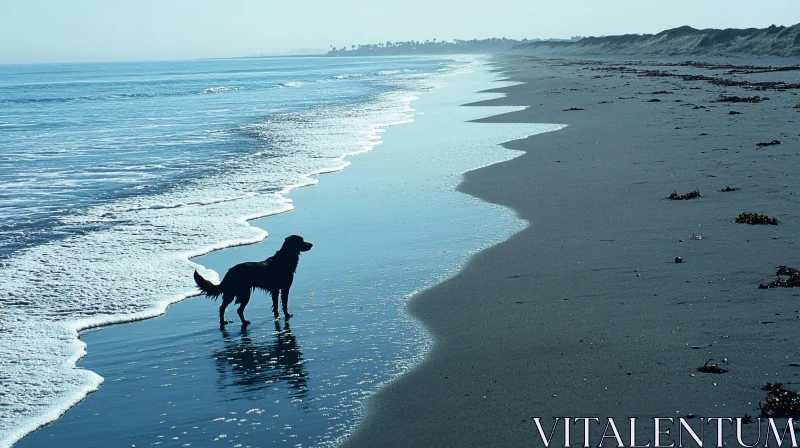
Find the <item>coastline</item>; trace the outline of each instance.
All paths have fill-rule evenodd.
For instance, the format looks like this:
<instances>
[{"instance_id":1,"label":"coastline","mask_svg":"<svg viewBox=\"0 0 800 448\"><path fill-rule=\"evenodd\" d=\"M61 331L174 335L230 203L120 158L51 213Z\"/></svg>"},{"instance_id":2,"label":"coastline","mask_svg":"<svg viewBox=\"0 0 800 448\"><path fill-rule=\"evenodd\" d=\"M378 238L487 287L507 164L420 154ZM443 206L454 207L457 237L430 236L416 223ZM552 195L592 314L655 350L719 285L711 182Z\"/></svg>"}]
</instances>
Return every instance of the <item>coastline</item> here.
<instances>
[{"instance_id":1,"label":"coastline","mask_svg":"<svg viewBox=\"0 0 800 448\"><path fill-rule=\"evenodd\" d=\"M109 117L131 113L149 122L171 119L174 94L181 98L186 120L166 134L156 137L122 119L109 121L124 123L115 133L121 141L102 163L84 163L88 171L110 169L120 177L111 176L78 191L65 188L54 202L77 203L62 216L49 216L59 223L53 227L34 219L22 226L32 232L4 231L13 254L20 234L53 236L47 243L27 248L0 264L3 274L0 318L5 326L2 369L9 381L3 383L3 402L0 411L0 446L59 416L103 381L96 374L74 366L86 351L77 329L153 317L194 290L186 250L241 244L264 238L264 233L245 224L254 211L277 212L290 206L279 194L288 186L308 179L308 173L325 172L344 165L341 157L377 143L381 126L409 118L407 91L425 87L424 78L432 76L448 61L388 61L378 58L351 64L311 61L276 64L297 67L323 66L310 77L300 81L272 72L240 70L254 64L157 63L154 71L167 67L183 72L200 71L203 75L183 83L163 83L154 94L138 95L139 84L105 85L113 91L127 90L130 94L101 96L88 102L80 85L47 93L71 113L59 115L57 106L42 109L55 117L80 116L84 108L107 107ZM19 213L48 216L51 206L37 194L38 186L58 190L60 182L39 183L25 176L25 145L35 146L40 133L34 130L28 134L12 134L11 155L10 186L18 180L32 188L10 189L22 202ZM17 109L9 108L11 115L25 121L29 105L38 103L43 83L32 89L15 89ZM139 165L143 153L126 160L127 138L136 134L163 164ZM138 82L154 74L149 64L107 64L102 75L130 72ZM82 182L87 174L69 164L71 173L58 171L65 165L54 163L44 172L68 182ZM387 70L399 64L419 73L423 82L408 81L393 89L384 83L407 78L402 71ZM321 98L337 96L339 100L318 102L322 107L293 107L291 97ZM101 189L116 181L146 184L124 187L109 194L83 194L94 187ZM238 73L251 73L223 86L216 69L224 66ZM104 123L80 133L84 145L97 141L92 132L105 133L109 128ZM335 94L343 87L354 92L369 90L376 94L359 98ZM44 68L31 66L31 71L59 86L63 85ZM191 144L192 152L157 151L164 145L174 148ZM234 101L241 109L215 109L213 103ZM266 105L272 113L264 121L251 115ZM58 133L44 133L50 144L59 145ZM180 139L183 131L200 133L195 140ZM225 170L209 174L216 162L224 163ZM95 160L80 153L75 156L76 163ZM230 157L229 150L252 154L244 157ZM203 116L210 117L207 122L194 122L192 116ZM181 182L174 182L181 171L190 176ZM128 163L135 174L116 169ZM144 179L152 175L158 181L148 185ZM13 85L20 74L6 80ZM269 144L277 138L283 145ZM126 107L116 107L131 98Z\"/></svg>"},{"instance_id":2,"label":"coastline","mask_svg":"<svg viewBox=\"0 0 800 448\"><path fill-rule=\"evenodd\" d=\"M464 91L474 100L484 98L468 83L436 104L420 109L433 115L417 117L414 130L388 127L380 150L358 155L359 167L327 174L323 186L291 191L291 200L305 207L249 223L278 237L299 232L316 244L314 251L303 257L293 294L301 313L288 325L273 326L262 296L248 315L255 324L246 331L231 327L221 334L214 324L214 308L201 299L190 299L171 306L169 313L154 319L88 331L81 336L89 346L89 355L78 364L81 368L93 370L107 378L105 385L53 424L20 441L20 447L93 438L86 430L101 436L104 443L136 441L137 445L150 437L162 443L206 440L216 426L226 427L226 440L255 436L286 437L273 443L290 443L307 440L315 425L333 425L332 437L345 433L358 403L379 384L405 371L424 351L424 333L409 324L402 311L404 297L457 270L463 251L474 251L492 242L486 235L501 239L507 232L494 207L477 206L466 196L448 191L454 188L462 170L516 155L500 148L489 155L483 149L498 142L548 129L529 125L503 127L490 131L459 132L464 138L454 140L439 130L435 116L442 107L458 108ZM263 242L210 253L194 261L220 272L243 260L261 259L275 249L276 237ZM436 234L425 225L456 218L452 224L476 227L460 234L449 232L454 241L438 246L426 241ZM246 418L233 418L236 429L216 422L222 416L200 417L207 409L187 409L185 405L203 399L216 403L212 413L247 413ZM518 108L463 109L447 128L481 128L464 121ZM432 146L460 144L461 156L425 166L425 155ZM257 395L252 394L259 379L256 366L274 363L288 375L269 376L269 386ZM282 425L292 408L298 408L305 423L287 431ZM377 246L368 253L350 245L354 232ZM361 261L365 255L370 269L360 272L342 264L349 256ZM362 392L351 398L348 389L338 392L357 372ZM153 409L165 409L164 421L175 422L183 431L165 429ZM121 412L137 413L137 429L130 428L119 418ZM414 164L413 171L393 177L395 164ZM359 349L361 353L345 364L336 353ZM302 410L317 406L327 409L312 418ZM269 411L269 396L281 402L280 412ZM359 371L358 367L378 360L384 367ZM192 417L204 423L193 431L184 427ZM384 199L405 190L417 193L404 198ZM200 396L217 376L217 383L205 398ZM424 144L414 143L415 134L427 137ZM382 315L395 316L382 328ZM347 207L371 212L351 214ZM253 404L240 410L242 398ZM176 405L187 415L174 415ZM205 359L213 347L211 366ZM377 303L363 301L376 294ZM374 192L360 187L375 184ZM125 402L125 410L111 404ZM471 210L457 218L462 208ZM452 164L452 172L440 170Z\"/></svg>"},{"instance_id":3,"label":"coastline","mask_svg":"<svg viewBox=\"0 0 800 448\"><path fill-rule=\"evenodd\" d=\"M612 69L618 66L727 77L725 71L693 66L653 65L604 57L607 63L576 60L546 60L516 55L497 57L502 73L523 84L495 90L506 97L475 104L529 106L523 110L479 121L496 123L549 121L569 124L568 128L507 143L505 147L526 152L519 158L466 173L458 190L485 201L511 208L530 225L505 241L473 256L457 275L414 298L408 310L431 330L436 344L424 363L380 391L367 405L366 419L344 446L540 446L533 417L550 423L554 417L649 418L758 416L766 393L759 388L767 382L796 382L799 355L791 337L800 319L795 292L790 288L758 289L760 282L774 277L775 266L799 263L792 255L798 232L800 185L791 171L798 157L796 91L763 92L666 76L649 76ZM751 210L779 217L780 226L751 226L732 223L737 214ZM732 75L754 81L796 79L798 72ZM671 191L686 192L698 188L703 197L690 201L666 201ZM757 96L770 96L763 102L718 102L719 95ZM697 372L709 358L728 371L719 375ZM780 139L781 146L760 147L756 144ZM735 58L738 64L762 62L755 58ZM599 442L602 426L593 433L592 443ZM576 424L573 444L583 435ZM727 185L740 190L720 193Z\"/></svg>"},{"instance_id":4,"label":"coastline","mask_svg":"<svg viewBox=\"0 0 800 448\"><path fill-rule=\"evenodd\" d=\"M170 261L181 264L186 273L198 269L210 278L218 280L217 273L193 261L210 253L243 246L258 244L267 238L268 233L264 228L254 225L255 221L288 212L294 209L293 201L288 197L294 190L318 184L320 175L338 172L351 165L350 158L371 151L381 143L380 136L387 128L412 122L414 111L409 105L416 99L413 95L392 93L391 101L397 101L396 110L384 117L390 121L371 124L361 140L352 145L360 149L349 151L331 159L332 164L299 175L298 180L260 201L264 211L254 214L227 219L235 223L237 239L226 239L192 250L182 251ZM0 447L15 446L25 437L56 422L68 412L102 387L105 379L90 369L82 368L79 364L87 354L87 344L81 339L84 333L115 326L136 323L157 318L166 314L168 308L199 295L195 292L181 292L137 312L78 319L68 322L56 322L51 325L58 328L61 339L55 342L53 350L60 353L63 347L57 344L62 343L70 348L70 356L64 360L65 368L86 379L77 388L73 387L61 396L57 405L51 405L46 412L5 433L0 441ZM180 203L163 208L176 208L195 205L217 205L236 200L242 200L246 197L235 197L201 203ZM60 392L64 392L65 386L58 385ZM162 208L156 205L154 209Z\"/></svg>"}]
</instances>

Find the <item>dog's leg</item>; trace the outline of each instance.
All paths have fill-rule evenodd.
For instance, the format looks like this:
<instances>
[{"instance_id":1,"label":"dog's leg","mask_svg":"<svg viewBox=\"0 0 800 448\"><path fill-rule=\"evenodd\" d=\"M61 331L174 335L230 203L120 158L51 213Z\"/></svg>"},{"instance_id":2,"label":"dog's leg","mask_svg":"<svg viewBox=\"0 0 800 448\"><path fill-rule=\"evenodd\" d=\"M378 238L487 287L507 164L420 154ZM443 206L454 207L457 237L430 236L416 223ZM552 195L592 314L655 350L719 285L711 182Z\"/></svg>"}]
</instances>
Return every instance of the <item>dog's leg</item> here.
<instances>
[{"instance_id":1,"label":"dog's leg","mask_svg":"<svg viewBox=\"0 0 800 448\"><path fill-rule=\"evenodd\" d=\"M278 305L279 295L279 291L277 290L273 290L271 291L270 291L272 298L272 308L273 314L275 319L279 318Z\"/></svg>"},{"instance_id":2,"label":"dog's leg","mask_svg":"<svg viewBox=\"0 0 800 448\"><path fill-rule=\"evenodd\" d=\"M237 294L238 298L238 301L240 304L237 310L237 313L239 316L243 326L250 324L250 321L245 320L244 316L244 312L245 308L249 302L251 294L251 290L246 290L248 291L241 292Z\"/></svg>"},{"instance_id":3,"label":"dog's leg","mask_svg":"<svg viewBox=\"0 0 800 448\"><path fill-rule=\"evenodd\" d=\"M225 311L228 305L233 301L235 296L228 292L223 292L222 303L219 308L219 315L220 325L223 326L231 322L225 320L224 317Z\"/></svg>"},{"instance_id":4,"label":"dog's leg","mask_svg":"<svg viewBox=\"0 0 800 448\"><path fill-rule=\"evenodd\" d=\"M283 312L286 320L287 319L294 316L288 312L288 305L290 285L289 285L281 289L281 299Z\"/></svg>"}]
</instances>

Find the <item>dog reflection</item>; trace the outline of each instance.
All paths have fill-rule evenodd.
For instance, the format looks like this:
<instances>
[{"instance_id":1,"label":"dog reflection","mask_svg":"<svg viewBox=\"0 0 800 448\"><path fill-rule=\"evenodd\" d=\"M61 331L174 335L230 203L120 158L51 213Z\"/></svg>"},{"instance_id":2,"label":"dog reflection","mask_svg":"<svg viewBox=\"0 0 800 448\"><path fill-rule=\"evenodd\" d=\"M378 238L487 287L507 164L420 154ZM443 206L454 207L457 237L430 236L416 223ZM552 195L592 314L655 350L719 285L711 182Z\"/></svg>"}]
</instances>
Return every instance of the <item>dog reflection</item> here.
<instances>
[{"instance_id":1,"label":"dog reflection","mask_svg":"<svg viewBox=\"0 0 800 448\"><path fill-rule=\"evenodd\" d=\"M293 394L301 398L307 394L308 373L305 369L302 353L295 337L292 333L288 322L285 322L282 330L279 321L275 321L275 338L271 340L263 339L252 340L247 327L243 327L239 336L231 336L227 329L222 328L224 346L223 350L214 350L212 357L216 359L217 369L220 374L220 388L232 385L239 386L249 392L273 386L277 382L284 381L294 390ZM225 380L232 374L230 384Z\"/></svg>"}]
</instances>

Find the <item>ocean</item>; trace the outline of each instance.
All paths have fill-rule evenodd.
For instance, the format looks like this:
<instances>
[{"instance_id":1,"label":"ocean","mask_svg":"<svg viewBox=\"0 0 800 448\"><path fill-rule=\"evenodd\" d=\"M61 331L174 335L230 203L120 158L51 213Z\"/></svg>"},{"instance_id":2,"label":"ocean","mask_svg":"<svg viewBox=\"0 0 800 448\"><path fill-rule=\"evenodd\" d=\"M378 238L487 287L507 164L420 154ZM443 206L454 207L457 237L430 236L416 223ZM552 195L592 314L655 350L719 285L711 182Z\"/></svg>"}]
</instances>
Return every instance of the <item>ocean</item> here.
<instances>
[{"instance_id":1,"label":"ocean","mask_svg":"<svg viewBox=\"0 0 800 448\"><path fill-rule=\"evenodd\" d=\"M115 370L122 355L107 355L108 363L80 361L87 349L78 332L89 328L144 319L165 313L166 307L195 293L190 274L196 268L212 279L230 259L211 270L191 259L214 250L261 242L269 233L251 220L269 216L280 230L280 213L294 209L292 190L319 182L319 174L340 171L350 163L347 157L373 150L389 126L413 122L420 112L411 107L419 96L448 84L454 75L473 71L480 62L472 57L209 59L201 61L0 66L0 333L0 446L7 446L35 428L54 421L105 381L93 368ZM354 274L346 286L364 298L326 308L322 298L341 294L341 284L318 291L298 291L312 299L313 319L285 328L269 325L266 333L224 334L207 356L175 348L175 366L166 369L156 353L153 368L167 371L165 381L197 354L213 361L205 366L236 392L220 400L230 407L229 414L203 417L203 424L242 424L259 416L277 417L294 411L305 420L320 419L316 426L304 424L302 433L272 440L270 446L310 446L333 443L353 428L361 401L380 385L416 363L431 340L402 315L402 304L410 294L453 273L469 254L520 229L521 223L509 217L492 224L501 213L493 210L464 216L475 225L446 246L406 256L419 270L405 276L385 275L401 269L395 266ZM471 145L449 148L438 162L403 168L426 176L383 192L377 186L386 176L371 180L382 197L422 190L453 190L462 171L513 157L510 153L486 154L480 152L510 134L517 138L555 128L529 125L471 137ZM252 342L265 336L295 347L302 333L306 352L315 351L315 361L284 353L273 359L276 350ZM372 312L370 325L359 324L351 314L340 320L344 308L370 307L377 296L384 307ZM301 270L311 262L316 275L338 276L340 268L318 260L301 263ZM268 397L274 380L291 385L283 404ZM347 353L355 339L369 344L370 353L390 352L374 357ZM116 333L123 352L125 339L136 331L119 325ZM406 233L419 240L436 233L425 226ZM420 160L429 149L410 140L404 144L420 146L421 154L406 153L408 160ZM276 378L259 376L262 367L281 366ZM483 70L473 89L486 88L492 77ZM407 215L422 201L414 196L401 206ZM235 442L239 435L216 434L210 441ZM185 432L170 439L173 446L187 446ZM271 430L292 433L292 418ZM135 433L94 442L127 442ZM369 207L373 214L386 201L377 196ZM316 392L306 376L324 379ZM349 228L341 219L326 232ZM444 134L439 148L459 139ZM201 425L200 440L215 431ZM153 445L161 444L165 435L155 431ZM459 222L451 209L442 219ZM434 204L453 200L433 194ZM141 353L125 364L144 363ZM234 404L245 396L259 403ZM190 337L208 337L205 327ZM118 382L131 373L115 372ZM152 405L143 394L142 410ZM182 424L193 424L185 414Z\"/></svg>"},{"instance_id":2,"label":"ocean","mask_svg":"<svg viewBox=\"0 0 800 448\"><path fill-rule=\"evenodd\" d=\"M426 88L432 75L455 69L455 62L432 58L285 58L132 63L22 65L0 66L0 307L0 365L2 405L0 409L0 433L12 431L21 419L53 415L55 403L75 401L98 383L94 375L71 367L83 350L75 335L78 329L161 314L166 305L187 296L186 272L191 270L187 258L216 248L260 240L265 233L242 224L245 219L280 212L292 207L281 195L289 189L314 182L309 175L343 168L343 156L368 150L378 141L380 127L409 120L411 93ZM135 288L126 286L126 277L142 280Z\"/></svg>"}]
</instances>

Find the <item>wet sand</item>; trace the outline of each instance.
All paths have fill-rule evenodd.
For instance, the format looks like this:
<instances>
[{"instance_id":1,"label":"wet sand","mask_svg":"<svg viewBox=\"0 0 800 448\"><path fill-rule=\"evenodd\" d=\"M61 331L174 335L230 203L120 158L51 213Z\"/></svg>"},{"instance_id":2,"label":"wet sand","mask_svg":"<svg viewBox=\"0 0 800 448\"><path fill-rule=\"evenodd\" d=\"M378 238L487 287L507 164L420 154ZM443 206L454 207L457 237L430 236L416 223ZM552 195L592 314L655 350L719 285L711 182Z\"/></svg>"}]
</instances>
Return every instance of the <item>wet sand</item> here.
<instances>
[{"instance_id":1,"label":"wet sand","mask_svg":"<svg viewBox=\"0 0 800 448\"><path fill-rule=\"evenodd\" d=\"M615 417L627 443L627 418L758 416L766 393L759 388L766 383L780 381L797 391L800 380L800 349L796 343L800 320L800 290L789 288L759 289L759 283L773 279L777 265L800 266L797 243L800 232L800 89L756 90L751 86L674 75L685 74L752 82L775 81L800 82L800 71L766 72L690 66L630 64L625 61L594 62L543 60L518 55L497 57L496 63L511 79L526 83L498 90L509 96L478 104L530 106L522 111L491 117L487 122L545 122L569 124L568 128L507 143L508 148L525 151L521 157L467 173L458 189L483 200L513 208L530 225L504 242L475 255L457 276L414 298L408 309L432 331L435 345L424 364L390 384L368 401L366 419L344 447L414 447L543 446L532 417L540 417L549 433L554 417ZM776 227L735 224L734 219L742 212L764 213L781 221ZM698 189L702 197L678 202L665 199L672 192L685 193ZM769 97L762 102L718 102L719 96ZM732 64L797 64L797 60L737 60ZM720 375L697 371L707 360L729 371ZM583 442L582 424L573 426L574 444ZM592 444L598 444L604 426L592 426ZM715 429L708 426L707 443L715 443ZM654 437L642 429L642 445ZM756 146L777 139L781 145ZM642 70L664 72L652 77ZM721 192L726 185L739 190Z\"/></svg>"}]
</instances>

